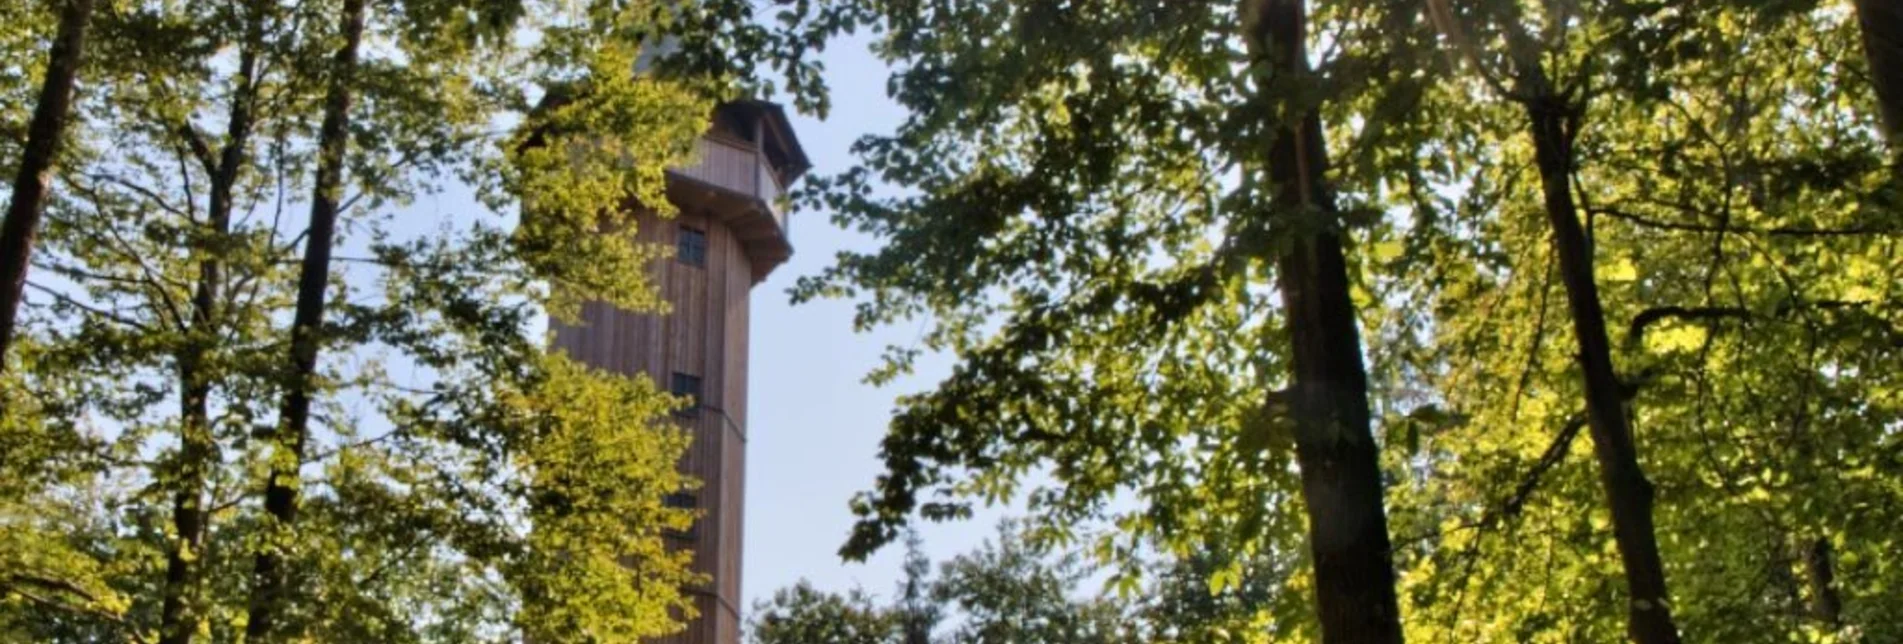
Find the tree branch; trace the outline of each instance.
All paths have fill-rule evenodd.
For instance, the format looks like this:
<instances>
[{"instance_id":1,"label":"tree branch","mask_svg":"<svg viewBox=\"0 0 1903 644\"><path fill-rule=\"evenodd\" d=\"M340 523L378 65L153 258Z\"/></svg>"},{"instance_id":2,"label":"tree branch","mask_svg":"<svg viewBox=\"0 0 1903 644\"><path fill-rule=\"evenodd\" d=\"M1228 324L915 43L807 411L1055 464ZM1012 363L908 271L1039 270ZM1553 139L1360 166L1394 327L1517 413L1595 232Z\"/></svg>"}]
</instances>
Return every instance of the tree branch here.
<instances>
[{"instance_id":1,"label":"tree branch","mask_svg":"<svg viewBox=\"0 0 1903 644\"><path fill-rule=\"evenodd\" d=\"M1662 306L1645 309L1635 316L1629 325L1625 345L1629 351L1642 347L1643 336L1649 326L1659 322L1672 319L1694 321L1706 321L1724 319L1750 320L1763 317L1744 307L1730 306L1692 307L1676 306ZM1783 317L1803 311L1828 311L1864 308L1879 302L1843 300L1819 300L1808 302L1784 302L1769 313L1771 317ZM1894 326L1878 317L1878 321L1892 327L1891 333L1898 333Z\"/></svg>"},{"instance_id":2,"label":"tree branch","mask_svg":"<svg viewBox=\"0 0 1903 644\"><path fill-rule=\"evenodd\" d=\"M1583 413L1577 413L1570 417L1554 440L1517 486L1512 494L1489 516L1482 519L1482 527L1490 527L1501 518L1518 516L1546 474L1564 460L1570 450L1571 445L1587 423L1587 416Z\"/></svg>"},{"instance_id":3,"label":"tree branch","mask_svg":"<svg viewBox=\"0 0 1903 644\"><path fill-rule=\"evenodd\" d=\"M201 134L189 123L177 125L174 130L186 144L193 157L205 168L208 173L215 176L218 174L219 166L210 147Z\"/></svg>"},{"instance_id":4,"label":"tree branch","mask_svg":"<svg viewBox=\"0 0 1903 644\"><path fill-rule=\"evenodd\" d=\"M82 175L87 178L113 184L136 193L166 211L186 219L191 219L190 215L180 208L168 201L164 196L149 188L112 174L100 172L95 172ZM77 189L82 189L77 181L68 179L67 184Z\"/></svg>"},{"instance_id":5,"label":"tree branch","mask_svg":"<svg viewBox=\"0 0 1903 644\"><path fill-rule=\"evenodd\" d=\"M1617 208L1605 207L1587 207L1586 211L1593 215L1603 215L1630 222L1648 228L1712 234L1743 233L1771 236L1799 237L1853 236L1892 235L1903 231L1903 229L1872 226L1841 228L1780 227L1760 228L1729 226L1722 227L1703 224L1667 221L1647 217Z\"/></svg>"},{"instance_id":6,"label":"tree branch","mask_svg":"<svg viewBox=\"0 0 1903 644\"><path fill-rule=\"evenodd\" d=\"M36 605L51 609L93 616L110 622L122 628L129 639L139 644L143 644L147 641L125 620L123 615L97 606L100 602L97 596L70 581L16 572L8 574L0 585L0 589ZM31 586L74 596L91 606L78 606L25 591L21 586Z\"/></svg>"},{"instance_id":7,"label":"tree branch","mask_svg":"<svg viewBox=\"0 0 1903 644\"><path fill-rule=\"evenodd\" d=\"M81 310L134 328L148 333L152 330L148 325L126 317L118 313L98 308L80 301L56 290L29 280L24 285L51 296L60 302Z\"/></svg>"},{"instance_id":8,"label":"tree branch","mask_svg":"<svg viewBox=\"0 0 1903 644\"><path fill-rule=\"evenodd\" d=\"M1650 325L1669 319L1700 321L1722 319L1745 319L1751 317L1750 311L1741 307L1698 307L1665 306L1646 309L1632 319L1625 341L1625 346L1629 352L1642 347L1644 333Z\"/></svg>"}]
</instances>

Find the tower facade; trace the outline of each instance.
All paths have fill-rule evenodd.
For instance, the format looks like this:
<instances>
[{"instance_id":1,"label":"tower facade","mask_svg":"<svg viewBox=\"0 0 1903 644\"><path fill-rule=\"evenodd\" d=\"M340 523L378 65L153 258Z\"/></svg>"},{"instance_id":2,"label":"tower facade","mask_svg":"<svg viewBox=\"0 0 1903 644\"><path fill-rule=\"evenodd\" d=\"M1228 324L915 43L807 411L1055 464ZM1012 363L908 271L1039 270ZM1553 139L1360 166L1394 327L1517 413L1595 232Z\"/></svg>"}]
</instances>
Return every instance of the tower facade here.
<instances>
[{"instance_id":1,"label":"tower facade","mask_svg":"<svg viewBox=\"0 0 1903 644\"><path fill-rule=\"evenodd\" d=\"M695 569L711 581L688 590L700 613L684 632L658 641L664 644L738 644L740 631L742 523L744 496L750 289L791 256L786 211L781 204L784 190L810 167L781 107L765 101L740 101L719 106L707 133L700 139L698 164L668 171L668 197L679 210L676 218L639 217L636 234L641 241L675 246L675 258L655 262L650 276L673 308L668 315L634 314L599 302L584 305L579 326L553 324L554 346L590 366L633 375L644 374L696 403L675 418L692 432L693 440L681 463L682 471L703 482L699 489L669 496L669 505L698 509L701 517L689 531L667 535L672 545L693 550Z\"/></svg>"}]
</instances>

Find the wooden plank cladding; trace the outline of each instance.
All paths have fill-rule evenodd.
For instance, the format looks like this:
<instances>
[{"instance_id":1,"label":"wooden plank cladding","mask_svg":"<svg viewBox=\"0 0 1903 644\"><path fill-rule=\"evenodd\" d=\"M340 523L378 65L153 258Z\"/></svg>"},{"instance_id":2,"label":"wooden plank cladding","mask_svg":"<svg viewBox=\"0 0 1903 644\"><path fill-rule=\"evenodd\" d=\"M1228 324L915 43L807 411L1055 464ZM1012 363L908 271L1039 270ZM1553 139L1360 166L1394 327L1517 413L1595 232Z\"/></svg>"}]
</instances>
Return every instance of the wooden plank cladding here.
<instances>
[{"instance_id":1,"label":"wooden plank cladding","mask_svg":"<svg viewBox=\"0 0 1903 644\"><path fill-rule=\"evenodd\" d=\"M697 155L699 161L694 165L670 170L678 176L700 182L709 186L734 192L759 201L759 206L769 213L775 223L783 230L786 224L785 211L779 204L784 191L773 166L753 144L717 135L709 135L699 139Z\"/></svg>"},{"instance_id":2,"label":"wooden plank cladding","mask_svg":"<svg viewBox=\"0 0 1903 644\"><path fill-rule=\"evenodd\" d=\"M584 304L578 326L551 322L554 346L590 366L652 379L664 388L697 381L697 408L679 413L674 420L691 434L692 440L680 463L681 470L700 482L699 487L675 502L693 505L702 514L691 531L669 536L670 544L695 551L694 568L711 582L693 589L701 614L684 633L660 641L676 644L735 644L739 619L742 494L745 463L744 429L747 308L753 270L744 245L719 218L680 203L682 212L670 220L650 215L637 218L635 237L645 243L675 245L684 230L704 234L706 246L703 260L695 264L676 258L656 261L648 273L672 308L668 315L638 314L597 302Z\"/></svg>"},{"instance_id":3,"label":"wooden plank cladding","mask_svg":"<svg viewBox=\"0 0 1903 644\"><path fill-rule=\"evenodd\" d=\"M689 589L699 613L682 632L652 641L667 644L739 644L746 444L750 289L791 256L782 201L785 186L808 170L809 164L780 107L763 101L736 101L717 108L709 133L701 138L697 163L669 171L668 197L679 213L667 219L646 211L638 216L632 233L639 242L676 247L678 257L654 261L648 275L672 308L668 315L638 314L597 302L584 304L577 325L551 321L551 345L589 366L652 380L664 388L691 388L699 404L674 420L693 437L679 464L683 472L700 481L700 488L671 498L670 503L695 507L701 515L692 530L668 536L670 545L694 551L694 568L710 581Z\"/></svg>"},{"instance_id":4,"label":"wooden plank cladding","mask_svg":"<svg viewBox=\"0 0 1903 644\"><path fill-rule=\"evenodd\" d=\"M699 139L697 153L699 161L694 165L671 170L683 176L747 195L758 196L758 167L762 164L759 153L749 144L729 140L724 137L706 136Z\"/></svg>"}]
</instances>

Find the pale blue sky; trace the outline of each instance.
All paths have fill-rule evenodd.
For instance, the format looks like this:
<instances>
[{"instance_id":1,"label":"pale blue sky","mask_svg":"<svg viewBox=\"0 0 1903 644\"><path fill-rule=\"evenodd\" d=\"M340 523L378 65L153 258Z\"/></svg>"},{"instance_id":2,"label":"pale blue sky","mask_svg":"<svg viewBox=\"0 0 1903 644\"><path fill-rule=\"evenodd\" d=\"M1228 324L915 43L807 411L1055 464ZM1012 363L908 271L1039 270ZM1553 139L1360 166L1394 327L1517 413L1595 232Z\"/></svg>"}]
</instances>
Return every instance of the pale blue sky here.
<instances>
[{"instance_id":1,"label":"pale blue sky","mask_svg":"<svg viewBox=\"0 0 1903 644\"><path fill-rule=\"evenodd\" d=\"M843 563L836 554L854 520L846 504L854 493L868 488L882 468L876 455L896 396L925 389L949 372L949 357L922 356L915 374L878 389L861 381L888 344L912 345L922 329L916 324L857 335L852 329L853 302L833 300L791 306L787 291L797 278L824 270L841 250L871 250L879 243L870 237L835 227L828 212L796 212L790 226L795 255L753 291L746 524L743 587L748 605L804 577L823 589L841 590L855 586L887 596L898 580L903 548L896 543L861 565ZM889 133L903 119L903 110L885 96L887 68L867 51L868 40L862 37L834 43L823 56L834 108L826 121L795 115L794 126L819 175L836 173L854 165L849 145L864 134ZM993 532L998 512L960 523L921 525L927 551L938 561L973 548Z\"/></svg>"}]
</instances>

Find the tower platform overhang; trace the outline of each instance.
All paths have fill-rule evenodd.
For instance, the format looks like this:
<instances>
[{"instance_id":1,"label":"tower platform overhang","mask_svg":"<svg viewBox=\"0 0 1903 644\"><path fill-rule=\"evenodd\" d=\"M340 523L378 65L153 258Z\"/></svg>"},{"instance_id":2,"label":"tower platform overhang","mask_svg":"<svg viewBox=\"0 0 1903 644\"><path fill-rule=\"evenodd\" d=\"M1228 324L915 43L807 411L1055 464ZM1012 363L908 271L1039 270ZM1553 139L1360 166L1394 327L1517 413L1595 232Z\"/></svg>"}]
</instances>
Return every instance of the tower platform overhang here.
<instances>
[{"instance_id":1,"label":"tower platform overhang","mask_svg":"<svg viewBox=\"0 0 1903 644\"><path fill-rule=\"evenodd\" d=\"M741 243L749 260L752 280L755 285L765 280L773 270L791 258L792 249L785 226L784 215L776 205L761 197L718 185L708 181L671 171L668 178L668 197L678 208L702 213L727 226Z\"/></svg>"}]
</instances>

